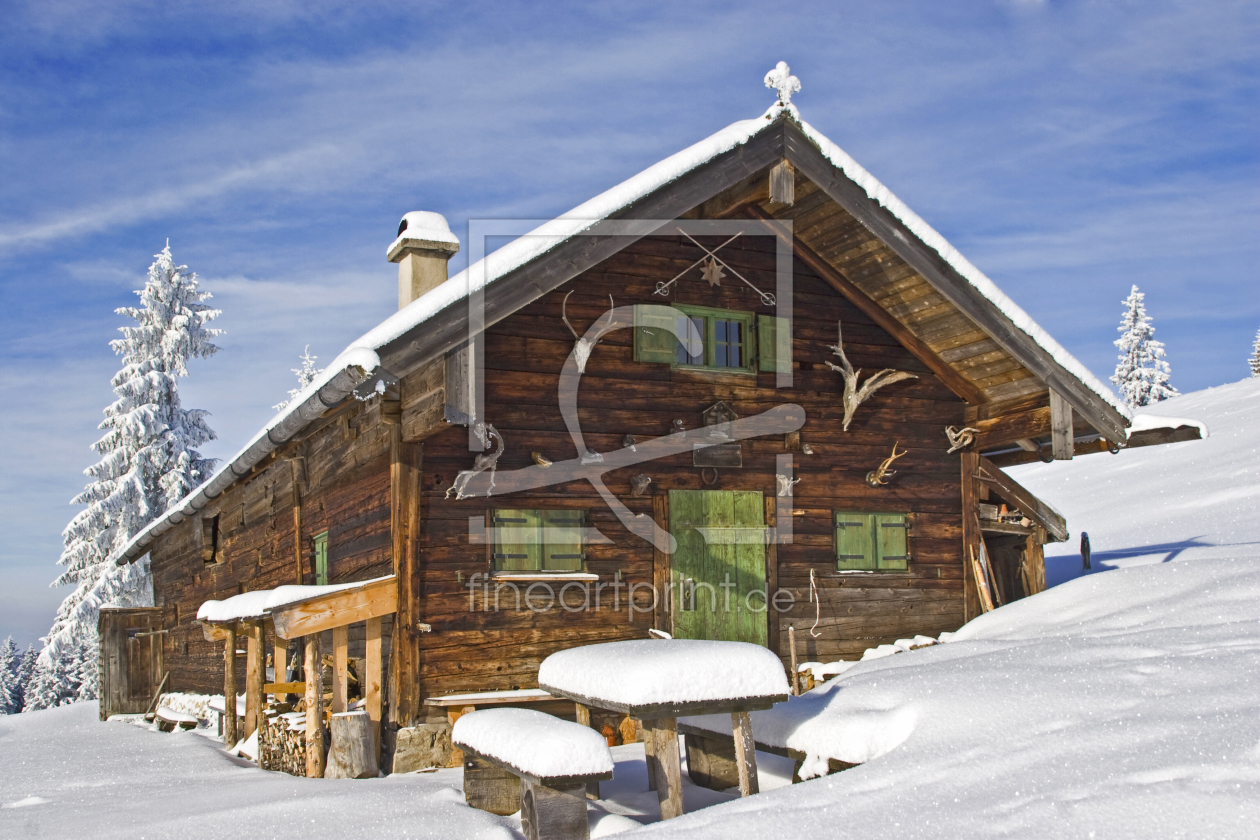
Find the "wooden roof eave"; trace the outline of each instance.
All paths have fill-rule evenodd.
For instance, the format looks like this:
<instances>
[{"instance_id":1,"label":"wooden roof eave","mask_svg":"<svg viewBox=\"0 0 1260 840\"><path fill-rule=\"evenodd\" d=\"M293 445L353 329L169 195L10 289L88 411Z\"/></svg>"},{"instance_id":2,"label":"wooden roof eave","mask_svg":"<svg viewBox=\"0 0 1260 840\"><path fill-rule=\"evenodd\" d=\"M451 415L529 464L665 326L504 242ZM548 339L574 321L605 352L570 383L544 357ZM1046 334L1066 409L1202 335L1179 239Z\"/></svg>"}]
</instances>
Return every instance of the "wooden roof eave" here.
<instances>
[{"instance_id":1,"label":"wooden roof eave","mask_svg":"<svg viewBox=\"0 0 1260 840\"><path fill-rule=\"evenodd\" d=\"M610 223L636 219L663 220L679 218L689 210L784 158L783 118L745 142L675 179L607 218ZM653 231L645 230L633 237L619 231L601 233L597 222L588 232L570 237L486 286L484 297L484 327L490 327ZM461 298L408 332L377 350L383 366L399 378L463 343L467 339L468 299Z\"/></svg>"},{"instance_id":2,"label":"wooden roof eave","mask_svg":"<svg viewBox=\"0 0 1260 840\"><path fill-rule=\"evenodd\" d=\"M785 157L805 176L809 178L924 278L947 300L990 336L994 341L1051 389L1057 392L1103 436L1121 446L1126 442L1129 421L1113 407L1107 404L1077 377L1065 369L992 302L986 298L939 254L920 239L892 213L876 201L838 168L792 123L784 123Z\"/></svg>"}]
</instances>

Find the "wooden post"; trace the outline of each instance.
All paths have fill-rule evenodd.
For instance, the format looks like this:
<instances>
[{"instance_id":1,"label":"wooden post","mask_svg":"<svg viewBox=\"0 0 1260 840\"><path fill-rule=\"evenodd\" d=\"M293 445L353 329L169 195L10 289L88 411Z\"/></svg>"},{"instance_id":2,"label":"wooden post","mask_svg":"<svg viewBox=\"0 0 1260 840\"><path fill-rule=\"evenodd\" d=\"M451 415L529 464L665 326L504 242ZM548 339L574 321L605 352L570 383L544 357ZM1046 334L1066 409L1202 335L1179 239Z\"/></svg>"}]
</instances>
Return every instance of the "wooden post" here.
<instances>
[{"instance_id":1,"label":"wooden post","mask_svg":"<svg viewBox=\"0 0 1260 840\"><path fill-rule=\"evenodd\" d=\"M591 721L590 708L580 703L575 703L575 718L577 723L589 728L591 727ZM600 789L598 781L587 781L586 786L587 798L594 800L600 799Z\"/></svg>"},{"instance_id":2,"label":"wooden post","mask_svg":"<svg viewBox=\"0 0 1260 840\"><path fill-rule=\"evenodd\" d=\"M1069 403L1056 391L1052 389L1049 393L1051 414L1052 451L1054 460L1071 460L1074 452L1074 441L1072 409Z\"/></svg>"},{"instance_id":3,"label":"wooden post","mask_svg":"<svg viewBox=\"0 0 1260 840\"><path fill-rule=\"evenodd\" d=\"M416 571L417 553L416 547L420 518L420 481L422 473L422 444L402 441L402 424L390 427L391 443L391 531L393 539L394 572L397 579L398 593L390 660L389 715L391 724L401 728L418 723L421 711L419 636L418 625L420 621L420 578Z\"/></svg>"},{"instance_id":4,"label":"wooden post","mask_svg":"<svg viewBox=\"0 0 1260 840\"><path fill-rule=\"evenodd\" d=\"M247 636L246 681L246 712L242 737L247 738L256 731L260 723L263 703L263 686L265 682L265 654L262 621L249 621L244 623Z\"/></svg>"},{"instance_id":5,"label":"wooden post","mask_svg":"<svg viewBox=\"0 0 1260 840\"><path fill-rule=\"evenodd\" d=\"M655 755L656 746L653 731L654 722L650 720L641 720L647 780L647 787L650 792L658 790L657 767Z\"/></svg>"},{"instance_id":6,"label":"wooden post","mask_svg":"<svg viewBox=\"0 0 1260 840\"><path fill-rule=\"evenodd\" d=\"M348 695L348 626L343 626L332 629L334 665L332 680L332 696L331 705L333 714L343 713L347 711Z\"/></svg>"},{"instance_id":7,"label":"wooden post","mask_svg":"<svg viewBox=\"0 0 1260 840\"><path fill-rule=\"evenodd\" d=\"M381 688L383 683L382 658L382 619L378 617L366 620L365 662L363 684L364 707L371 719L376 755L380 756L380 732L382 707Z\"/></svg>"},{"instance_id":8,"label":"wooden post","mask_svg":"<svg viewBox=\"0 0 1260 840\"><path fill-rule=\"evenodd\" d=\"M305 660L304 664L306 720L306 776L310 778L321 778L324 772L325 762L322 707L321 701L322 689L322 680L320 674L320 639L318 634L311 634L305 638Z\"/></svg>"},{"instance_id":9,"label":"wooden post","mask_svg":"<svg viewBox=\"0 0 1260 840\"><path fill-rule=\"evenodd\" d=\"M292 484L292 498L294 534L295 583L302 586L305 581L305 570L304 543L302 537L302 506L301 483L303 468L303 459L295 458L291 460Z\"/></svg>"},{"instance_id":10,"label":"wooden post","mask_svg":"<svg viewBox=\"0 0 1260 840\"><path fill-rule=\"evenodd\" d=\"M236 674L236 626L234 622L225 626L225 675L224 684L225 746L229 748L235 746L239 739L236 710L237 683Z\"/></svg>"},{"instance_id":11,"label":"wooden post","mask_svg":"<svg viewBox=\"0 0 1260 840\"><path fill-rule=\"evenodd\" d=\"M288 641L275 634L273 626L272 630L273 638L273 683L289 682L288 667Z\"/></svg>"},{"instance_id":12,"label":"wooden post","mask_svg":"<svg viewBox=\"0 0 1260 840\"><path fill-rule=\"evenodd\" d=\"M1029 594L1035 594L1046 590L1044 551L1044 544L1047 538L1045 529L1035 524L1027 539L1026 548L1026 561L1028 565L1034 582L1032 590Z\"/></svg>"},{"instance_id":13,"label":"wooden post","mask_svg":"<svg viewBox=\"0 0 1260 840\"><path fill-rule=\"evenodd\" d=\"M651 721L650 736L645 721L645 740L649 737L653 740L654 753L652 761L655 765L658 798L662 821L684 814L682 795L681 768L676 718L662 718Z\"/></svg>"},{"instance_id":14,"label":"wooden post","mask_svg":"<svg viewBox=\"0 0 1260 840\"><path fill-rule=\"evenodd\" d=\"M527 840L589 840L589 823L586 803L581 785L569 788L552 788L526 780L521 780L519 805L521 816L522 832Z\"/></svg>"},{"instance_id":15,"label":"wooden post","mask_svg":"<svg viewBox=\"0 0 1260 840\"><path fill-rule=\"evenodd\" d=\"M671 585L672 556L654 544L653 551L653 583L658 594L654 617L655 627L666 632L673 633L674 590ZM653 515L654 522L661 531L668 533L669 529L668 512L668 495L663 492L652 495Z\"/></svg>"},{"instance_id":16,"label":"wooden post","mask_svg":"<svg viewBox=\"0 0 1260 840\"><path fill-rule=\"evenodd\" d=\"M731 712L736 759L739 775L739 784L741 796L748 796L759 792L755 746L749 712Z\"/></svg>"},{"instance_id":17,"label":"wooden post","mask_svg":"<svg viewBox=\"0 0 1260 840\"><path fill-rule=\"evenodd\" d=\"M799 695L799 677L798 658L795 637L794 626L789 626L788 630L789 640L791 672L790 689L792 695Z\"/></svg>"},{"instance_id":18,"label":"wooden post","mask_svg":"<svg viewBox=\"0 0 1260 840\"><path fill-rule=\"evenodd\" d=\"M964 569L964 620L969 621L981 613L979 587L980 583L974 572L975 562L972 558L977 557L980 538L978 518L978 484L975 478L979 464L979 454L971 451L962 451L960 455L961 471L962 562Z\"/></svg>"}]
</instances>

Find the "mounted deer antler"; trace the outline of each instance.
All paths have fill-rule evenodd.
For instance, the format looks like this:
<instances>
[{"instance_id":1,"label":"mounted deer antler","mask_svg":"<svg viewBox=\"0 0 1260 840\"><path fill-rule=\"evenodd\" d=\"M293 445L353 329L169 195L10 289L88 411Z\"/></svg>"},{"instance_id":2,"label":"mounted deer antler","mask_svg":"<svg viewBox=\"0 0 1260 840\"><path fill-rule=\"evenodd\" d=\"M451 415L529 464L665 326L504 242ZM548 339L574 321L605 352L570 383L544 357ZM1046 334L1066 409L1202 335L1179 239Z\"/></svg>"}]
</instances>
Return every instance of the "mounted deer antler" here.
<instances>
[{"instance_id":1,"label":"mounted deer antler","mask_svg":"<svg viewBox=\"0 0 1260 840\"><path fill-rule=\"evenodd\" d=\"M842 327L839 321L837 327L838 336L837 343L829 346L843 363L840 367L826 359L826 364L834 370L842 374L845 381L843 400L844 412L842 427L846 432L857 407L871 396L877 390L883 386L907 379L918 379L917 375L892 369L884 369L871 376L858 389L857 382L862 369L855 370L845 355L842 345Z\"/></svg>"},{"instance_id":2,"label":"mounted deer antler","mask_svg":"<svg viewBox=\"0 0 1260 840\"><path fill-rule=\"evenodd\" d=\"M979 433L979 430L971 427L965 427L961 428L954 426L949 426L944 430L951 445L947 452L949 454L969 446L974 442L974 435Z\"/></svg>"},{"instance_id":3,"label":"mounted deer antler","mask_svg":"<svg viewBox=\"0 0 1260 840\"><path fill-rule=\"evenodd\" d=\"M459 471L452 485L446 492L446 499L454 493L457 501L470 497L465 494L468 485L473 478L486 470L490 470L490 489L494 488L494 477L498 461L505 448L505 440L493 425L478 423L476 431L484 444L492 437L496 442L496 448L494 452L488 453L482 453L475 456L473 469ZM487 497L491 491L487 490Z\"/></svg>"},{"instance_id":4,"label":"mounted deer antler","mask_svg":"<svg viewBox=\"0 0 1260 840\"><path fill-rule=\"evenodd\" d=\"M896 442L889 457L883 461L875 471L868 472L866 476L866 483L872 487L882 486L888 484L887 479L897 474L895 470L890 469L893 462L898 458L908 454L908 449L898 454L896 451L897 446L900 442Z\"/></svg>"},{"instance_id":5,"label":"mounted deer antler","mask_svg":"<svg viewBox=\"0 0 1260 840\"><path fill-rule=\"evenodd\" d=\"M615 309L612 296L609 294L610 310L597 321L597 325L606 318L607 322L598 328L593 335L579 335L567 317L567 301L573 290L566 294L562 304L562 319L576 340L574 346L573 353L579 373L585 373L585 366L595 346L602 337L609 332L625 325L616 320L612 313Z\"/></svg>"}]
</instances>

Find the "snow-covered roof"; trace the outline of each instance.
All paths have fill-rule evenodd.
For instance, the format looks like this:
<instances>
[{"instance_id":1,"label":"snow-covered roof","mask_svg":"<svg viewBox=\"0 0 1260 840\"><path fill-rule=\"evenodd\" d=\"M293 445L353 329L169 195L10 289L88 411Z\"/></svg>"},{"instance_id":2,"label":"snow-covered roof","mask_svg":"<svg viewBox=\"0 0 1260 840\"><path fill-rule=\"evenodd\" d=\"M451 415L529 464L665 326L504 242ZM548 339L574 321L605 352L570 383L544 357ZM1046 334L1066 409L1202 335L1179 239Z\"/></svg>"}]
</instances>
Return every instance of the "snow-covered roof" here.
<instances>
[{"instance_id":1,"label":"snow-covered roof","mask_svg":"<svg viewBox=\"0 0 1260 840\"><path fill-rule=\"evenodd\" d=\"M407 305L358 338L208 482L138 534L119 555L119 563L136 560L152 540L200 507L325 410L330 391L346 396L381 366L381 350L456 305L576 236L608 220L663 187L749 141L784 118L791 118L829 161L912 232L1062 368L1077 379L1128 422L1133 414L1112 392L944 238L832 141L803 120L795 106L776 103L758 118L736 122L510 242ZM441 234L440 225L426 221L431 214L408 214L409 224L414 215L425 236ZM399 237L419 234L409 229Z\"/></svg>"},{"instance_id":2,"label":"snow-covered roof","mask_svg":"<svg viewBox=\"0 0 1260 840\"><path fill-rule=\"evenodd\" d=\"M201 605L196 616L199 620L211 622L224 622L260 618L277 609L332 593L364 586L386 579L389 576L363 581L356 581L348 583L327 585L283 585L273 589L259 590L239 594L223 600L208 600Z\"/></svg>"}]
</instances>

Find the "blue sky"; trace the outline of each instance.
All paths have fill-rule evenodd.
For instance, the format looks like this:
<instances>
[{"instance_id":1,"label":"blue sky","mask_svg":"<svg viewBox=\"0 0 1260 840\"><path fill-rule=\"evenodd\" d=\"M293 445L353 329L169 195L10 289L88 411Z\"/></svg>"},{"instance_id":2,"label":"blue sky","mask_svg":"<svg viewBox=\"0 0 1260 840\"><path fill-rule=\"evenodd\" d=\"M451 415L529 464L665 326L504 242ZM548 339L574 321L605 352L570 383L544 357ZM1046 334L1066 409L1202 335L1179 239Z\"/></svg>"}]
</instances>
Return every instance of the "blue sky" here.
<instances>
[{"instance_id":1,"label":"blue sky","mask_svg":"<svg viewBox=\"0 0 1260 840\"><path fill-rule=\"evenodd\" d=\"M759 114L774 98L760 81L777 60L787 60L804 87L795 100L805 118L838 143L943 234L1101 378L1111 374L1120 303L1133 282L1141 286L1182 392L1241 379L1260 317L1260 3L905 2L573 4L60 2L9 0L0 37L0 322L0 522L0 638L12 633L24 645L45 631L64 592L50 589L71 499L81 488L117 361L107 346L155 254L167 240L223 310L220 354L195 364L182 392L186 406L208 409L220 437L205 454L229 456L267 420L290 386L304 344L324 362L396 308L396 270L383 257L402 213L419 208L444 213L462 239L469 219L538 218L558 214L729 123Z\"/></svg>"}]
</instances>

